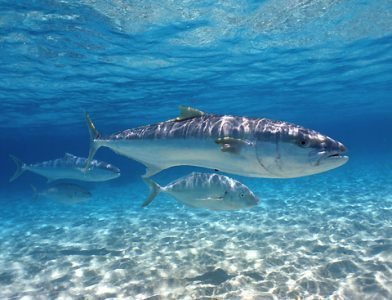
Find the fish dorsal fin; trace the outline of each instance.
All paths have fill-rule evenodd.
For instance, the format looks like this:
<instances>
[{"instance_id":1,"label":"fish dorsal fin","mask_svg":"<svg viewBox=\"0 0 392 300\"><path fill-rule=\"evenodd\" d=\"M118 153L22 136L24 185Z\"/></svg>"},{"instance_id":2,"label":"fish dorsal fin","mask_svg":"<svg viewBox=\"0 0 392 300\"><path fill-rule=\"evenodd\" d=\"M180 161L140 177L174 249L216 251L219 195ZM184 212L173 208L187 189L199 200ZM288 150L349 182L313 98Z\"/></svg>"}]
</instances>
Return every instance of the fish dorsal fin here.
<instances>
[{"instance_id":1,"label":"fish dorsal fin","mask_svg":"<svg viewBox=\"0 0 392 300\"><path fill-rule=\"evenodd\" d=\"M65 153L64 156L64 158L69 159L77 157L76 156L70 153Z\"/></svg>"},{"instance_id":2,"label":"fish dorsal fin","mask_svg":"<svg viewBox=\"0 0 392 300\"><path fill-rule=\"evenodd\" d=\"M188 119L194 118L195 117L199 117L203 115L205 115L205 113L197 109L190 107L183 106L179 106L179 110L180 112L179 116L174 120L177 121L182 121Z\"/></svg>"}]
</instances>

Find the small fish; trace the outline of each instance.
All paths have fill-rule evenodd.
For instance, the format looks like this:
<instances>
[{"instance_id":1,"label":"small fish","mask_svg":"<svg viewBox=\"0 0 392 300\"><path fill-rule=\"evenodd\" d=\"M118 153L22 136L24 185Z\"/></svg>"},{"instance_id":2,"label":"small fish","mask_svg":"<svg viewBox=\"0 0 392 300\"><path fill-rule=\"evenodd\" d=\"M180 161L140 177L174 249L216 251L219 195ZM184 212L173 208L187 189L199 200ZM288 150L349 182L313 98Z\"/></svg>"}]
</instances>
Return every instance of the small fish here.
<instances>
[{"instance_id":1,"label":"small fish","mask_svg":"<svg viewBox=\"0 0 392 300\"><path fill-rule=\"evenodd\" d=\"M120 176L120 170L116 167L110 164L101 161L93 160L89 168L85 169L87 158L78 157L69 153L65 153L64 157L53 160L27 165L15 156L10 155L11 159L15 162L17 169L10 179L10 183L20 176L23 172L27 170L45 177L47 178L49 182L61 179L69 179L94 182L111 180Z\"/></svg>"},{"instance_id":2,"label":"small fish","mask_svg":"<svg viewBox=\"0 0 392 300\"><path fill-rule=\"evenodd\" d=\"M42 191L38 192L36 188L31 185L34 192L34 198L36 199L40 197L46 198L58 201L64 203L73 204L88 200L93 195L89 191L80 186L75 184L65 183L60 183L53 185Z\"/></svg>"},{"instance_id":3,"label":"small fish","mask_svg":"<svg viewBox=\"0 0 392 300\"><path fill-rule=\"evenodd\" d=\"M147 167L144 177L150 177L165 169L175 166L186 165L215 169L225 172L250 177L279 178L292 178L321 173L341 166L348 161L348 157L342 154L347 150L345 146L341 143L316 131L283 121L276 121L263 118L252 118L237 116L209 114L190 107L180 107L180 115L176 118L159 123L126 130L106 136L99 133L88 115L86 117L90 135L90 149L87 166L99 147L108 147L115 152L142 163Z\"/></svg>"},{"instance_id":4,"label":"small fish","mask_svg":"<svg viewBox=\"0 0 392 300\"><path fill-rule=\"evenodd\" d=\"M229 177L213 173L200 173L194 172L170 183L166 186L162 187L149 178L144 178L144 181L151 187L151 193L142 205L143 208L148 205L160 192L164 192L172 196L182 203L194 208L206 208L212 210L234 210L253 207L258 204L259 200L248 187L237 181Z\"/></svg>"}]
</instances>

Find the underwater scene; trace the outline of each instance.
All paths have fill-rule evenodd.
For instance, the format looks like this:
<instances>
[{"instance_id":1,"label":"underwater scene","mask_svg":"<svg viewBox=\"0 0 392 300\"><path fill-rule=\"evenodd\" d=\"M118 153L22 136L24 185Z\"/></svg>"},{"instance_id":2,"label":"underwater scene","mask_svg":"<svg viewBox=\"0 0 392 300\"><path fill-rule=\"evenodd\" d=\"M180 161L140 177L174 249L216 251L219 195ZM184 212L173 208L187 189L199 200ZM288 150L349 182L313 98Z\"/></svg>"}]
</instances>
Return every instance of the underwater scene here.
<instances>
[{"instance_id":1,"label":"underwater scene","mask_svg":"<svg viewBox=\"0 0 392 300\"><path fill-rule=\"evenodd\" d=\"M392 299L392 2L387 0L366 1L307 0L221 1L45 0L22 1L0 0L0 299L247 299Z\"/></svg>"}]
</instances>

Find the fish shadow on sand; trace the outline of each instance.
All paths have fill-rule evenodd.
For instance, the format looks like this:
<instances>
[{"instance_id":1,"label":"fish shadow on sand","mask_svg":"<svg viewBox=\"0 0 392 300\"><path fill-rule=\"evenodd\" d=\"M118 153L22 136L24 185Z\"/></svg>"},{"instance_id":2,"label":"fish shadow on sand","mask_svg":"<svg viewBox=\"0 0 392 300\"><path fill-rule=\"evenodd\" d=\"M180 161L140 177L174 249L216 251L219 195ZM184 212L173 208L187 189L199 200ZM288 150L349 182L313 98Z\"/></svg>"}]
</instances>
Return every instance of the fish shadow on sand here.
<instances>
[{"instance_id":1,"label":"fish shadow on sand","mask_svg":"<svg viewBox=\"0 0 392 300\"><path fill-rule=\"evenodd\" d=\"M88 249L84 250L79 248L70 248L68 249L61 250L58 252L62 255L70 255L89 256L103 256L107 255L114 256L120 256L124 253L121 251L111 250L105 249L107 248L92 249Z\"/></svg>"},{"instance_id":2,"label":"fish shadow on sand","mask_svg":"<svg viewBox=\"0 0 392 300\"><path fill-rule=\"evenodd\" d=\"M233 275L229 275L227 272L220 268L210 271L208 271L205 273L201 275L194 277L186 278L186 280L193 282L199 282L205 284L219 285L220 284L234 277Z\"/></svg>"}]
</instances>

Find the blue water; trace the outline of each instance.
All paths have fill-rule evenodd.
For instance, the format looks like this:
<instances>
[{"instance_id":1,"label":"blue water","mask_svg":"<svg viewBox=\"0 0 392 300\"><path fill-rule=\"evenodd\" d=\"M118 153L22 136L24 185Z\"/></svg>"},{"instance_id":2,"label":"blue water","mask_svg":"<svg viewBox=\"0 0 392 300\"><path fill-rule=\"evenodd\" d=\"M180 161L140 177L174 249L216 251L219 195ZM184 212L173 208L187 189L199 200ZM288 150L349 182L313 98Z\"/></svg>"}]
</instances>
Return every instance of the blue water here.
<instances>
[{"instance_id":1,"label":"blue water","mask_svg":"<svg viewBox=\"0 0 392 300\"><path fill-rule=\"evenodd\" d=\"M96 0L0 1L0 202L0 299L279 299L392 299L392 6L389 0L369 1L298 0L288 1L154 1ZM14 154L29 163L62 157L65 151L85 157L88 152L88 135L83 113L89 112L100 132L109 133L176 117L178 105L189 105L211 113L264 117L296 123L319 131L344 143L349 150L350 161L338 169L307 177L283 180L230 176L248 185L261 200L261 204L253 209L234 212L217 212L191 209L162 194L146 209L139 208L149 191L139 177L145 172L142 165L101 148L96 157L121 167L122 176L116 180L98 184L82 184L94 194L90 202L68 205L48 200L34 200L29 184L45 189L47 180L28 171L13 183L7 181L16 168L7 155ZM196 169L177 166L153 177L158 183L165 184Z\"/></svg>"}]
</instances>

